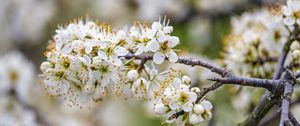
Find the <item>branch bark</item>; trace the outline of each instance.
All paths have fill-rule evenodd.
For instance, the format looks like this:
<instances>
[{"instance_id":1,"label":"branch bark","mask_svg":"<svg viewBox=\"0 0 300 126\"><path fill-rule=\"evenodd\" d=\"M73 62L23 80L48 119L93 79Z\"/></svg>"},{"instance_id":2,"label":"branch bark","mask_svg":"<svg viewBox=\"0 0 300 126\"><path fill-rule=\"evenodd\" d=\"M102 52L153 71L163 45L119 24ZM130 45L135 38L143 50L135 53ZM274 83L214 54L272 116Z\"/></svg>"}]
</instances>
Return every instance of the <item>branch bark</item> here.
<instances>
[{"instance_id":1,"label":"branch bark","mask_svg":"<svg viewBox=\"0 0 300 126\"><path fill-rule=\"evenodd\" d=\"M293 88L295 83L295 79L291 80L287 80L285 83L285 85L283 97L281 108L282 112L281 110L281 117L279 126L290 125L291 125L291 123L289 119L289 114L291 99L293 91Z\"/></svg>"}]
</instances>

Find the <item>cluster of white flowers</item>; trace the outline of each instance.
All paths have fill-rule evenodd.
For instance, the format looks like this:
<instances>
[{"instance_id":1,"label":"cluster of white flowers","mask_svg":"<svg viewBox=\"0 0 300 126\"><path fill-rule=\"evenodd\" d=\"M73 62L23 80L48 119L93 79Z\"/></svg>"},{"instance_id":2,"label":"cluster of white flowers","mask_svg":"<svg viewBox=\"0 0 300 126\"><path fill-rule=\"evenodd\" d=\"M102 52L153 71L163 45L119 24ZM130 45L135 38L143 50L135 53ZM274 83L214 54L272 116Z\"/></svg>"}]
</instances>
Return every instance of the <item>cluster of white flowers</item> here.
<instances>
[{"instance_id":1,"label":"cluster of white flowers","mask_svg":"<svg viewBox=\"0 0 300 126\"><path fill-rule=\"evenodd\" d=\"M0 125L8 125L17 126L21 125L26 126L33 126L37 125L36 120L35 114L31 111L25 108L23 104L30 102L31 97L29 93L31 88L32 88L35 81L34 79L35 73L34 69L33 64L26 59L19 51L13 51L9 53L1 56L0 57L0 105L1 103L0 110Z\"/></svg>"},{"instance_id":2,"label":"cluster of white flowers","mask_svg":"<svg viewBox=\"0 0 300 126\"><path fill-rule=\"evenodd\" d=\"M272 10L264 9L260 10L250 13L244 13L241 17L233 18L231 24L232 22L232 31L226 40L225 53L224 58L224 62L228 69L231 69L234 74L246 76L257 77L270 77L273 72L276 65L275 64L282 50L283 45L287 42L291 32L294 28L286 26L282 18L282 14L280 9L274 7Z\"/></svg>"},{"instance_id":3,"label":"cluster of white flowers","mask_svg":"<svg viewBox=\"0 0 300 126\"><path fill-rule=\"evenodd\" d=\"M151 27L142 24L138 22L127 31L122 29L111 29L111 27L105 24L98 25L94 22L90 21L77 20L65 27L61 27L57 30L53 40L49 44L48 49L45 53L47 60L41 64L42 75L44 83L49 95L57 96L61 96L68 101L68 106L77 106L81 108L88 103L101 101L106 98L112 96L118 96L126 99L130 99L146 101L153 105L153 110L159 115L163 115L168 118L177 112L184 111L185 115L190 114L192 118L185 118L185 122L189 121L190 123L197 124L205 119L210 119L211 115L210 111L213 106L207 101L202 99L199 104L196 103L197 93L201 90L197 88L190 89L191 79L187 76L180 77L178 71L172 69L159 73L154 64L162 64L166 58L171 62L176 62L178 57L173 48L180 43L177 36L172 36L173 27L168 25L166 20L152 23ZM139 55L152 52L153 56L152 69L147 65L141 66L145 69L141 69L140 61L134 58L126 60L125 55ZM172 118L172 121L167 119L168 124L180 118ZM198 108L203 106L203 110L192 110Z\"/></svg>"}]
</instances>

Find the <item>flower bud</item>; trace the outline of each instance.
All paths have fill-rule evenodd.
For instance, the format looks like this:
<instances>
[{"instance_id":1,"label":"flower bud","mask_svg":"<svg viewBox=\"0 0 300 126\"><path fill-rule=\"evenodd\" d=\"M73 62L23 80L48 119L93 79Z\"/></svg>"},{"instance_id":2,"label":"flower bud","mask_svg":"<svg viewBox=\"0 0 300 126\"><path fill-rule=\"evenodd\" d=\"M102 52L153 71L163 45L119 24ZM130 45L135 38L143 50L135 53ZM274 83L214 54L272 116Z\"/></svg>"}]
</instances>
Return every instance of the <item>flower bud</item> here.
<instances>
[{"instance_id":1,"label":"flower bud","mask_svg":"<svg viewBox=\"0 0 300 126\"><path fill-rule=\"evenodd\" d=\"M205 111L204 107L200 104L195 104L193 109L196 114L201 114Z\"/></svg>"},{"instance_id":2,"label":"flower bud","mask_svg":"<svg viewBox=\"0 0 300 126\"><path fill-rule=\"evenodd\" d=\"M213 107L211 103L209 101L205 100L201 102L201 104L205 110L210 111Z\"/></svg>"},{"instance_id":3,"label":"flower bud","mask_svg":"<svg viewBox=\"0 0 300 126\"><path fill-rule=\"evenodd\" d=\"M300 48L300 45L298 41L293 41L290 47L291 50L294 51Z\"/></svg>"},{"instance_id":4,"label":"flower bud","mask_svg":"<svg viewBox=\"0 0 300 126\"><path fill-rule=\"evenodd\" d=\"M169 109L168 107L163 104L158 104L156 105L155 105L154 109L155 113L160 114L158 115L162 115L166 114Z\"/></svg>"},{"instance_id":5,"label":"flower bud","mask_svg":"<svg viewBox=\"0 0 300 126\"><path fill-rule=\"evenodd\" d=\"M299 59L300 57L300 50L296 50L292 52L292 57L295 59Z\"/></svg>"},{"instance_id":6,"label":"flower bud","mask_svg":"<svg viewBox=\"0 0 300 126\"><path fill-rule=\"evenodd\" d=\"M182 77L182 83L186 84L190 84L191 83L191 79L187 76L186 75Z\"/></svg>"},{"instance_id":7,"label":"flower bud","mask_svg":"<svg viewBox=\"0 0 300 126\"><path fill-rule=\"evenodd\" d=\"M42 72L46 72L48 70L46 69L53 68L53 64L50 64L52 63L45 61L47 62L43 62L40 67L40 68Z\"/></svg>"},{"instance_id":8,"label":"flower bud","mask_svg":"<svg viewBox=\"0 0 300 126\"><path fill-rule=\"evenodd\" d=\"M130 70L127 74L127 78L131 81L136 80L138 78L139 74L137 70Z\"/></svg>"},{"instance_id":9,"label":"flower bud","mask_svg":"<svg viewBox=\"0 0 300 126\"><path fill-rule=\"evenodd\" d=\"M189 117L189 122L194 125L199 124L202 120L203 122L203 119L201 115L193 114Z\"/></svg>"},{"instance_id":10,"label":"flower bud","mask_svg":"<svg viewBox=\"0 0 300 126\"><path fill-rule=\"evenodd\" d=\"M197 93L197 94L201 92L200 88L196 87L191 88L191 91Z\"/></svg>"},{"instance_id":11,"label":"flower bud","mask_svg":"<svg viewBox=\"0 0 300 126\"><path fill-rule=\"evenodd\" d=\"M202 117L206 120L210 120L212 117L212 113L209 111L205 111L202 115Z\"/></svg>"}]
</instances>

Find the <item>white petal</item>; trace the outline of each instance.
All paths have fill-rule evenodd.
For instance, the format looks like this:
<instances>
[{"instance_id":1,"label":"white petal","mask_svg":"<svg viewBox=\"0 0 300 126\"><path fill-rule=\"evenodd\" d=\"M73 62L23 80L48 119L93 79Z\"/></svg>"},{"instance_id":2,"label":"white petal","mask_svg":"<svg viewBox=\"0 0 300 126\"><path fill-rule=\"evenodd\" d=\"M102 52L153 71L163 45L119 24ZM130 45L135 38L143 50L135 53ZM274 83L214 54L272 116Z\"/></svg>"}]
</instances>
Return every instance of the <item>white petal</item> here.
<instances>
[{"instance_id":1,"label":"white petal","mask_svg":"<svg viewBox=\"0 0 300 126\"><path fill-rule=\"evenodd\" d=\"M283 23L287 25L294 25L296 21L295 20L293 17L286 17L283 19Z\"/></svg>"},{"instance_id":2,"label":"white petal","mask_svg":"<svg viewBox=\"0 0 300 126\"><path fill-rule=\"evenodd\" d=\"M162 28L162 25L158 22L153 22L152 26L150 27L154 30L158 30Z\"/></svg>"},{"instance_id":3,"label":"white petal","mask_svg":"<svg viewBox=\"0 0 300 126\"><path fill-rule=\"evenodd\" d=\"M61 48L62 53L67 54L71 52L72 51L72 47L71 44L65 44L62 48L62 50Z\"/></svg>"},{"instance_id":4,"label":"white petal","mask_svg":"<svg viewBox=\"0 0 300 126\"><path fill-rule=\"evenodd\" d=\"M170 50L166 52L166 55L169 61L174 63L175 62L179 61L178 60L178 57L176 53L172 50Z\"/></svg>"},{"instance_id":5,"label":"white petal","mask_svg":"<svg viewBox=\"0 0 300 126\"><path fill-rule=\"evenodd\" d=\"M189 102L185 103L182 107L182 109L186 112L190 112L193 108L193 104Z\"/></svg>"},{"instance_id":6,"label":"white petal","mask_svg":"<svg viewBox=\"0 0 300 126\"><path fill-rule=\"evenodd\" d=\"M144 46L139 46L136 52L135 51L135 55L139 55L143 53L144 51Z\"/></svg>"},{"instance_id":7,"label":"white petal","mask_svg":"<svg viewBox=\"0 0 300 126\"><path fill-rule=\"evenodd\" d=\"M175 36L172 36L168 38L168 46L169 48L173 48L177 45L179 44L179 38Z\"/></svg>"},{"instance_id":8,"label":"white petal","mask_svg":"<svg viewBox=\"0 0 300 126\"><path fill-rule=\"evenodd\" d=\"M85 47L85 51L88 55L92 50L92 45L90 43L86 43L84 46Z\"/></svg>"},{"instance_id":9,"label":"white petal","mask_svg":"<svg viewBox=\"0 0 300 126\"><path fill-rule=\"evenodd\" d=\"M123 56L127 54L128 52L129 51L125 48L120 46L117 46L115 49L117 55L119 56Z\"/></svg>"},{"instance_id":10,"label":"white petal","mask_svg":"<svg viewBox=\"0 0 300 126\"><path fill-rule=\"evenodd\" d=\"M146 51L150 51L155 52L159 49L159 43L154 39L153 39L148 43L147 44L145 48Z\"/></svg>"},{"instance_id":11,"label":"white petal","mask_svg":"<svg viewBox=\"0 0 300 126\"><path fill-rule=\"evenodd\" d=\"M170 109L173 110L178 110L180 107L180 103L173 101L169 104Z\"/></svg>"},{"instance_id":12,"label":"white petal","mask_svg":"<svg viewBox=\"0 0 300 126\"><path fill-rule=\"evenodd\" d=\"M291 16L292 14L292 13L291 9L286 6L283 6L282 9L282 13L286 16Z\"/></svg>"},{"instance_id":13,"label":"white petal","mask_svg":"<svg viewBox=\"0 0 300 126\"><path fill-rule=\"evenodd\" d=\"M193 114L189 117L189 122L194 125L196 125L200 123L200 122L204 120L201 115Z\"/></svg>"},{"instance_id":14,"label":"white petal","mask_svg":"<svg viewBox=\"0 0 300 126\"><path fill-rule=\"evenodd\" d=\"M181 84L182 84L180 79L178 78L174 78L173 81L172 86L174 86L176 88L180 88Z\"/></svg>"},{"instance_id":15,"label":"white petal","mask_svg":"<svg viewBox=\"0 0 300 126\"><path fill-rule=\"evenodd\" d=\"M193 92L190 92L189 95L189 102L195 102L197 98L197 94Z\"/></svg>"},{"instance_id":16,"label":"white petal","mask_svg":"<svg viewBox=\"0 0 300 126\"><path fill-rule=\"evenodd\" d=\"M205 110L211 110L213 107L211 103L209 101L205 100L201 102L202 105Z\"/></svg>"},{"instance_id":17,"label":"white petal","mask_svg":"<svg viewBox=\"0 0 300 126\"><path fill-rule=\"evenodd\" d=\"M173 27L171 26L167 26L163 28L163 31L168 34L169 34L173 31Z\"/></svg>"},{"instance_id":18,"label":"white petal","mask_svg":"<svg viewBox=\"0 0 300 126\"><path fill-rule=\"evenodd\" d=\"M167 36L165 34L162 30L159 30L157 33L157 38L159 42L163 42L167 40Z\"/></svg>"},{"instance_id":19,"label":"white petal","mask_svg":"<svg viewBox=\"0 0 300 126\"><path fill-rule=\"evenodd\" d=\"M113 56L112 56L110 60L112 60L110 61L116 65L118 65L118 66L122 64L122 60L118 58L119 57L115 55Z\"/></svg>"},{"instance_id":20,"label":"white petal","mask_svg":"<svg viewBox=\"0 0 300 126\"><path fill-rule=\"evenodd\" d=\"M154 63L159 64L163 63L163 62L165 59L165 55L161 52L157 52L153 55L153 59Z\"/></svg>"},{"instance_id":21,"label":"white petal","mask_svg":"<svg viewBox=\"0 0 300 126\"><path fill-rule=\"evenodd\" d=\"M98 52L98 57L102 59L106 59L107 61L108 58L105 52L100 50Z\"/></svg>"},{"instance_id":22,"label":"white petal","mask_svg":"<svg viewBox=\"0 0 300 126\"><path fill-rule=\"evenodd\" d=\"M60 51L63 45L63 43L61 42L60 42L56 43L55 47L56 45L56 50L59 50Z\"/></svg>"},{"instance_id":23,"label":"white petal","mask_svg":"<svg viewBox=\"0 0 300 126\"><path fill-rule=\"evenodd\" d=\"M168 109L168 107L163 104L157 104L154 108L154 110L157 114L162 115L166 114L166 113Z\"/></svg>"}]
</instances>

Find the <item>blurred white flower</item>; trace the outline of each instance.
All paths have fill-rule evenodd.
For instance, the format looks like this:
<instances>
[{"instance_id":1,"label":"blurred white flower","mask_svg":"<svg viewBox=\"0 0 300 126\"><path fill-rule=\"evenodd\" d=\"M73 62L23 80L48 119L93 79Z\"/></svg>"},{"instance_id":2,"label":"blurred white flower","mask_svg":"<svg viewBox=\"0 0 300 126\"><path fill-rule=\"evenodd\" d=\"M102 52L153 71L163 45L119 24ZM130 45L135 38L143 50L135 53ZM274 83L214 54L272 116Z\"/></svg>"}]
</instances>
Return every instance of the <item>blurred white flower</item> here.
<instances>
[{"instance_id":1,"label":"blurred white flower","mask_svg":"<svg viewBox=\"0 0 300 126\"><path fill-rule=\"evenodd\" d=\"M288 0L287 3L287 5L282 7L282 12L284 16L283 23L284 21L284 24L288 25L290 25L288 26L293 25L297 23L299 26L300 24L300 1L296 0Z\"/></svg>"},{"instance_id":2,"label":"blurred white flower","mask_svg":"<svg viewBox=\"0 0 300 126\"><path fill-rule=\"evenodd\" d=\"M21 53L17 51L12 51L4 55L0 56L0 66L1 64L0 72L0 89L1 95L4 95L8 93L12 90L14 90L17 96L21 99L25 101L27 101L31 99L29 94L30 90L35 83L35 72L33 64L25 58L22 53Z\"/></svg>"}]
</instances>

